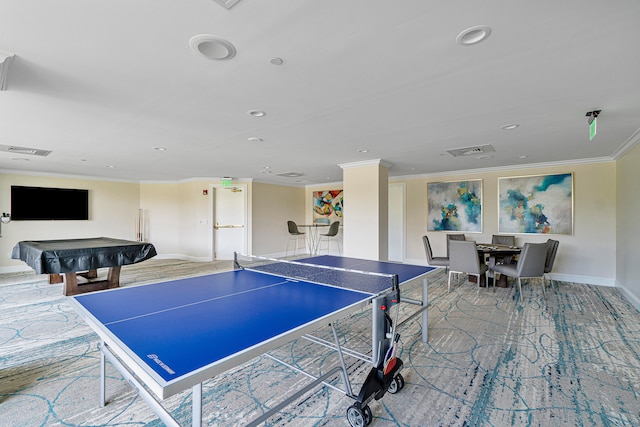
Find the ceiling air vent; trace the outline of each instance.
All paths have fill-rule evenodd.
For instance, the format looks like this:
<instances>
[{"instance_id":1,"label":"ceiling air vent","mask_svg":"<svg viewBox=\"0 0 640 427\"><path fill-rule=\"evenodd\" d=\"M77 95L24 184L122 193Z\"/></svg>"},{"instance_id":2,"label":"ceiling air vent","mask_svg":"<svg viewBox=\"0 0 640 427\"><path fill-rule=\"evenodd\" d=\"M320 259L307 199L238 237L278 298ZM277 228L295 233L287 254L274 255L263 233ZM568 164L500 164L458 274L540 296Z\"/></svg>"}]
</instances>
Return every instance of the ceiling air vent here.
<instances>
[{"instance_id":1,"label":"ceiling air vent","mask_svg":"<svg viewBox=\"0 0 640 427\"><path fill-rule=\"evenodd\" d=\"M489 144L485 145L470 147L456 149L450 150L446 151L455 157L468 156L478 155L486 153L495 152L495 149Z\"/></svg>"},{"instance_id":2,"label":"ceiling air vent","mask_svg":"<svg viewBox=\"0 0 640 427\"><path fill-rule=\"evenodd\" d=\"M52 151L39 149L24 147L4 145L0 144L0 151L18 154L27 155L45 156L49 155Z\"/></svg>"},{"instance_id":3,"label":"ceiling air vent","mask_svg":"<svg viewBox=\"0 0 640 427\"><path fill-rule=\"evenodd\" d=\"M277 176L290 178L294 178L304 176L304 174L303 173L295 172L283 172L285 173L280 173L276 174Z\"/></svg>"}]
</instances>

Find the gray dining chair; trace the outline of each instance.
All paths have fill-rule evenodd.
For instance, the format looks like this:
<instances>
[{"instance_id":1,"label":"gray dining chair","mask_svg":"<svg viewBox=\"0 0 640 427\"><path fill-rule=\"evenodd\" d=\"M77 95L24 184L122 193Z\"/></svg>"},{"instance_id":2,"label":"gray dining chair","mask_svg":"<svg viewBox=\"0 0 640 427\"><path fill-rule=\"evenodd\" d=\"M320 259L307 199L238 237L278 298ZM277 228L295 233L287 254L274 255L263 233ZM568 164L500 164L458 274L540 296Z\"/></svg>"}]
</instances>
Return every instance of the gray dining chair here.
<instances>
[{"instance_id":1,"label":"gray dining chair","mask_svg":"<svg viewBox=\"0 0 640 427\"><path fill-rule=\"evenodd\" d=\"M545 266L547 255L547 243L525 243L521 252L519 259L516 264L499 264L494 267L494 272L510 277L516 278L520 294L519 300L522 301L522 292L521 279L542 277L543 287L543 294L546 299L546 297L543 274L544 275Z\"/></svg>"},{"instance_id":2,"label":"gray dining chair","mask_svg":"<svg viewBox=\"0 0 640 427\"><path fill-rule=\"evenodd\" d=\"M448 234L446 235L447 247L447 257L451 256L450 255L449 250L449 245L450 241L454 240L459 241L463 241L467 240L465 234Z\"/></svg>"},{"instance_id":3,"label":"gray dining chair","mask_svg":"<svg viewBox=\"0 0 640 427\"><path fill-rule=\"evenodd\" d=\"M516 246L515 236L511 235L495 235L495 233L492 237L492 244L506 245L511 246ZM505 255L496 257L496 263L507 264L511 263L514 258L513 255Z\"/></svg>"},{"instance_id":4,"label":"gray dining chair","mask_svg":"<svg viewBox=\"0 0 640 427\"><path fill-rule=\"evenodd\" d=\"M338 241L337 236L339 232L340 221L334 221L330 226L328 232L320 234L321 242L327 242L327 253L331 252L330 251L330 242L333 241L337 244L339 254L341 255L341 251L339 239Z\"/></svg>"},{"instance_id":5,"label":"gray dining chair","mask_svg":"<svg viewBox=\"0 0 640 427\"><path fill-rule=\"evenodd\" d=\"M448 281L448 293L450 290L452 274L456 274L456 282L459 274L473 275L477 277L478 293L484 276L486 284L486 274L488 267L483 263L481 263L478 255L477 246L475 241L460 241L452 240L450 243L449 270Z\"/></svg>"},{"instance_id":6,"label":"gray dining chair","mask_svg":"<svg viewBox=\"0 0 640 427\"><path fill-rule=\"evenodd\" d=\"M428 236L425 235L422 237L428 264L431 266L438 266L445 267L445 271L448 270L449 264L449 257L434 257Z\"/></svg>"},{"instance_id":7,"label":"gray dining chair","mask_svg":"<svg viewBox=\"0 0 640 427\"><path fill-rule=\"evenodd\" d=\"M546 243L547 247L546 259L545 263L544 272L545 279L548 279L550 284L552 283L550 276L555 260L557 251L559 245L559 241L551 239L548 239Z\"/></svg>"},{"instance_id":8,"label":"gray dining chair","mask_svg":"<svg viewBox=\"0 0 640 427\"><path fill-rule=\"evenodd\" d=\"M515 236L511 235L495 235L495 233L492 237L492 244L498 244L511 246L515 246L516 244Z\"/></svg>"},{"instance_id":9,"label":"gray dining chair","mask_svg":"<svg viewBox=\"0 0 640 427\"><path fill-rule=\"evenodd\" d=\"M292 241L295 243L294 252L293 250L293 255L297 255L296 254L299 248L299 242L302 238L302 248L306 250L306 234L298 229L297 225L294 221L288 220L287 224L289 236L289 241L288 239L285 255L285 257L288 256L289 246Z\"/></svg>"}]
</instances>

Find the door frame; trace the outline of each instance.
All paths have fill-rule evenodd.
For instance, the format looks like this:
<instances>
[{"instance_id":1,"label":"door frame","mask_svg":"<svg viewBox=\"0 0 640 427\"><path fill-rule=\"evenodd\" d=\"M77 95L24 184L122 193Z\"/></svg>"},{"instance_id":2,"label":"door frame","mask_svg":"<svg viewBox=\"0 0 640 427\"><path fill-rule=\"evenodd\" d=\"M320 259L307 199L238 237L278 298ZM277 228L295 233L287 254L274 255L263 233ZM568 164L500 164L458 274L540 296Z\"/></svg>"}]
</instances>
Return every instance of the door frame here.
<instances>
[{"instance_id":1,"label":"door frame","mask_svg":"<svg viewBox=\"0 0 640 427\"><path fill-rule=\"evenodd\" d=\"M216 216L215 206L216 192L229 187L221 184L210 184L210 191L212 196L210 199L210 223L209 250L210 254L209 258L213 261L216 260L215 255L216 251L215 244L215 228L214 228ZM243 232L243 237L245 250L248 254L250 253L249 242L249 235L248 194L249 189L247 183L238 183L233 185L233 187L242 188L243 198L243 225L244 223Z\"/></svg>"}]
</instances>

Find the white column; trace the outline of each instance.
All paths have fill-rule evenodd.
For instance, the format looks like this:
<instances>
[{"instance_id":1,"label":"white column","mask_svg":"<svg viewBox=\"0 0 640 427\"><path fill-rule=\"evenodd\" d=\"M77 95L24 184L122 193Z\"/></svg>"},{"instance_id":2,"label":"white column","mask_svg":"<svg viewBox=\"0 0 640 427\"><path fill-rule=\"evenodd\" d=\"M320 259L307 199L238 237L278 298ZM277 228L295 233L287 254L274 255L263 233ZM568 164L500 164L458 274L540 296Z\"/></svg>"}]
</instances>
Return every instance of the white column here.
<instances>
[{"instance_id":1,"label":"white column","mask_svg":"<svg viewBox=\"0 0 640 427\"><path fill-rule=\"evenodd\" d=\"M391 165L379 159L368 161L358 162L338 165L343 169L344 213L343 244L343 252L344 256L378 260L388 260L388 169Z\"/></svg>"}]
</instances>

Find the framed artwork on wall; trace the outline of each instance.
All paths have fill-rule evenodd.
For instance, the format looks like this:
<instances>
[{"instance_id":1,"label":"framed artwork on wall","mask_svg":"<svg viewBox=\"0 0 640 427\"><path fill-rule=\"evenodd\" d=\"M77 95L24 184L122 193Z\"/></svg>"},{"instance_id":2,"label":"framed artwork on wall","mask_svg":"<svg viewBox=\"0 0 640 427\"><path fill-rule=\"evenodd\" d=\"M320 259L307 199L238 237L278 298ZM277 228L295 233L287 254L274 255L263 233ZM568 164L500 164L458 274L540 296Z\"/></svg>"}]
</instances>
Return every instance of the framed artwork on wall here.
<instances>
[{"instance_id":1,"label":"framed artwork on wall","mask_svg":"<svg viewBox=\"0 0 640 427\"><path fill-rule=\"evenodd\" d=\"M427 231L439 231L482 232L482 179L474 180L427 183L428 219Z\"/></svg>"},{"instance_id":2,"label":"framed artwork on wall","mask_svg":"<svg viewBox=\"0 0 640 427\"><path fill-rule=\"evenodd\" d=\"M343 190L328 190L324 191L313 191L313 224L330 224L336 221L340 221L343 222Z\"/></svg>"},{"instance_id":3,"label":"framed artwork on wall","mask_svg":"<svg viewBox=\"0 0 640 427\"><path fill-rule=\"evenodd\" d=\"M573 213L574 209L573 190L573 174L569 173L558 174L498 178L499 208L499 233L551 234L573 234Z\"/></svg>"}]
</instances>

